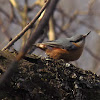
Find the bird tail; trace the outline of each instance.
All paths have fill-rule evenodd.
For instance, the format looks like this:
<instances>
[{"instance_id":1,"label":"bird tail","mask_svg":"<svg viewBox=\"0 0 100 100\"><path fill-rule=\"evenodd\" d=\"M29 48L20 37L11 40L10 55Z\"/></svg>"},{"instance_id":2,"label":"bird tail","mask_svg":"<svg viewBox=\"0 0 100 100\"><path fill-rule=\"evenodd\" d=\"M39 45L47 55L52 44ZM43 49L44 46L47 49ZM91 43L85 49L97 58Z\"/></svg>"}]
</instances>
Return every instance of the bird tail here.
<instances>
[{"instance_id":1,"label":"bird tail","mask_svg":"<svg viewBox=\"0 0 100 100\"><path fill-rule=\"evenodd\" d=\"M47 48L47 46L43 43L36 43L38 44L33 44L34 46L41 49L45 51Z\"/></svg>"}]
</instances>

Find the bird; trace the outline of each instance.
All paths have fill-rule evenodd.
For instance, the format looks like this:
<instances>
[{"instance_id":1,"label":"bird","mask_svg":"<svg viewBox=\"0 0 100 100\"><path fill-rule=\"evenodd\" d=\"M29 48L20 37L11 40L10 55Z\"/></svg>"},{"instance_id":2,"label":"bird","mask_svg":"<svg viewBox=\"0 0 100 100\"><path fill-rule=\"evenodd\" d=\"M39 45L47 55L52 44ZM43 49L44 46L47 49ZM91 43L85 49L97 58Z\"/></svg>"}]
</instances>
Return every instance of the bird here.
<instances>
[{"instance_id":1,"label":"bird","mask_svg":"<svg viewBox=\"0 0 100 100\"><path fill-rule=\"evenodd\" d=\"M39 48L44 51L45 51L46 55L50 57L51 58L58 60L62 59L67 62L74 61L79 59L83 51L86 37L90 34L91 31L87 33L88 34L82 35L78 34L73 36L69 38L61 38L56 40L44 42L43 43L39 43L33 44L38 48Z\"/></svg>"}]
</instances>

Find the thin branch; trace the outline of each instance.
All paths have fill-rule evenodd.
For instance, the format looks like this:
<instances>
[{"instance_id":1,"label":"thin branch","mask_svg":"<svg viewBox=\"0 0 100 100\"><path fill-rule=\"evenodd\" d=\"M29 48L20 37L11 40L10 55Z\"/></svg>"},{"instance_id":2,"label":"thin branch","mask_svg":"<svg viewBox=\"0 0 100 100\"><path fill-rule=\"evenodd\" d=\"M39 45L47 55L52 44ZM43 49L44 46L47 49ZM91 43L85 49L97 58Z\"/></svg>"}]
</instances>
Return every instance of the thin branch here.
<instances>
[{"instance_id":1,"label":"thin branch","mask_svg":"<svg viewBox=\"0 0 100 100\"><path fill-rule=\"evenodd\" d=\"M51 0L50 4L48 6L42 19L41 20L37 29L34 33L33 35L32 33L32 35L28 41L25 47L23 48L14 61L10 66L8 69L3 75L0 79L0 86L1 86L6 82L7 84L7 82L15 71L17 70L17 66L19 65L17 65L19 60L25 55L30 47L31 45L32 47L32 45L36 40L38 37L39 34L40 36L41 32L47 24L50 17L50 14L51 16L55 8L57 3L59 0ZM48 0L46 4L46 7L49 2L49 0ZM31 22L31 25L29 24L31 27L32 23Z\"/></svg>"},{"instance_id":2,"label":"thin branch","mask_svg":"<svg viewBox=\"0 0 100 100\"><path fill-rule=\"evenodd\" d=\"M10 18L10 22L12 22L12 21L16 23L16 24L20 24L20 21L17 17L14 10L14 7L10 1L9 1L11 8L11 13Z\"/></svg>"},{"instance_id":3,"label":"thin branch","mask_svg":"<svg viewBox=\"0 0 100 100\"><path fill-rule=\"evenodd\" d=\"M2 50L3 51L10 48L16 41L22 37L27 30L31 28L31 27L36 21L45 9L46 8L48 4L49 0L48 1L48 2L45 3L45 4L38 13L33 20L29 23L28 24L16 37L12 39L13 40L9 42Z\"/></svg>"},{"instance_id":4,"label":"thin branch","mask_svg":"<svg viewBox=\"0 0 100 100\"><path fill-rule=\"evenodd\" d=\"M41 36L41 31L43 31L43 30L47 24L49 20L49 19L53 13L57 3L58 3L59 0L50 0L50 3L47 8L42 19L41 20L35 32L34 31L34 35L33 33L32 35L28 41L26 45L21 51L16 58L18 61L24 56L32 45L33 44L34 44L37 39L40 34ZM49 2L49 1L48 0L48 2Z\"/></svg>"}]
</instances>

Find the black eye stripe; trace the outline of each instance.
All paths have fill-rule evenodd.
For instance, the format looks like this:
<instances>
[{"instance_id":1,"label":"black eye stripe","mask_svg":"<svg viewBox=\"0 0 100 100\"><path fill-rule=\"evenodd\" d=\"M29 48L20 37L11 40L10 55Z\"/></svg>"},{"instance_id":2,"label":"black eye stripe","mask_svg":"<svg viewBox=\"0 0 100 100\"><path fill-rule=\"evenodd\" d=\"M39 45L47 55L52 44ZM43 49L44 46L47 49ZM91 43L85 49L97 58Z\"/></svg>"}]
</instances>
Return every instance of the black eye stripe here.
<instances>
[{"instance_id":1,"label":"black eye stripe","mask_svg":"<svg viewBox=\"0 0 100 100\"><path fill-rule=\"evenodd\" d=\"M71 42L75 42L76 43L82 40L84 38L82 37L80 38L75 41L69 41Z\"/></svg>"},{"instance_id":2,"label":"black eye stripe","mask_svg":"<svg viewBox=\"0 0 100 100\"><path fill-rule=\"evenodd\" d=\"M82 40L84 38L81 38L77 40L74 42L78 42Z\"/></svg>"}]
</instances>

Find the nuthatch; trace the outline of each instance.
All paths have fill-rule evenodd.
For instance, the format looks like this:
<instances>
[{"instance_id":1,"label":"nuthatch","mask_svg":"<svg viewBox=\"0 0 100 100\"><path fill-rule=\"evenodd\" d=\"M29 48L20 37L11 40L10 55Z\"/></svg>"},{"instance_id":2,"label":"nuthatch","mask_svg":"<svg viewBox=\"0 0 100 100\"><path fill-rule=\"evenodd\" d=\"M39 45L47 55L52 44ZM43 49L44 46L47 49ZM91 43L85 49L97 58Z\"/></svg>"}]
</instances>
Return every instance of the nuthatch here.
<instances>
[{"instance_id":1,"label":"nuthatch","mask_svg":"<svg viewBox=\"0 0 100 100\"><path fill-rule=\"evenodd\" d=\"M85 42L85 38L89 35L90 32L84 35L77 35L73 36L70 38L64 38L52 41L45 42L43 43L39 43L35 44L35 46L45 51L47 55L51 58L56 59L62 59L66 61L66 62L73 61L79 59L79 58L81 55L82 54Z\"/></svg>"}]
</instances>

